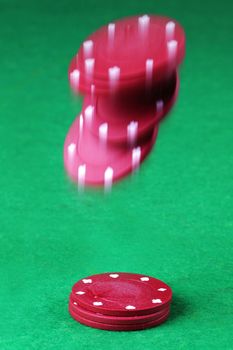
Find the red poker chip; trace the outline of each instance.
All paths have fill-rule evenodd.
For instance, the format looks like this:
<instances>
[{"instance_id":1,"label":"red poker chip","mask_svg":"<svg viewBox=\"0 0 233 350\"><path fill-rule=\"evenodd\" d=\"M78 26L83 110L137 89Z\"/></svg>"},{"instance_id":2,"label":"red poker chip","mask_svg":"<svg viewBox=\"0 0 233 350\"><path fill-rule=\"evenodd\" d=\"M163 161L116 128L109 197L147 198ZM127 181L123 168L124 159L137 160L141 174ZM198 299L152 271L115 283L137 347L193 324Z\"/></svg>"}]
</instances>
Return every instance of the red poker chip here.
<instances>
[{"instance_id":1,"label":"red poker chip","mask_svg":"<svg viewBox=\"0 0 233 350\"><path fill-rule=\"evenodd\" d=\"M174 103L178 93L179 83L176 71L185 54L185 35L181 26L175 21L165 17L143 15L142 16L126 18L110 24L101 28L91 35L82 45L78 53L73 59L69 68L69 78L72 89L76 92L90 93L84 100L84 107L79 119L77 118L71 127L65 141L64 152L65 167L69 176L81 186L85 185L111 187L113 181L117 181L138 168L140 164L148 154L155 142L158 130L158 123L169 111Z\"/></svg>"},{"instance_id":2,"label":"red poker chip","mask_svg":"<svg viewBox=\"0 0 233 350\"><path fill-rule=\"evenodd\" d=\"M90 320L83 317L72 310L74 309L69 308L69 311L72 317L77 321L82 324L90 327L104 330L117 331L127 331L142 330L150 328L157 326L166 321L169 316L169 311L167 311L164 315L159 318L149 322L133 324L115 324L103 323Z\"/></svg>"},{"instance_id":3,"label":"red poker chip","mask_svg":"<svg viewBox=\"0 0 233 350\"><path fill-rule=\"evenodd\" d=\"M64 146L64 161L66 170L69 176L80 185L90 185L94 186L103 185L106 187L111 187L112 182L116 181L137 169L140 164L149 153L155 142L158 130L158 127L155 127L149 139L144 143L133 148L125 147L120 147L107 144L103 139L96 138L89 130L88 123L91 121L87 118L76 118L67 135ZM86 114L89 118L90 110Z\"/></svg>"},{"instance_id":4,"label":"red poker chip","mask_svg":"<svg viewBox=\"0 0 233 350\"><path fill-rule=\"evenodd\" d=\"M147 80L149 83L165 77L169 73L171 69L175 69L182 62L185 52L185 35L181 26L175 21L165 17L153 16L143 16L126 18L101 28L90 36L82 45L69 70L69 76L72 88L76 91L87 92L91 92L91 85L94 84L97 90L101 89L107 92L115 89L131 82ZM79 74L78 80L73 79L75 70ZM75 80L77 84L73 84Z\"/></svg>"},{"instance_id":5,"label":"red poker chip","mask_svg":"<svg viewBox=\"0 0 233 350\"><path fill-rule=\"evenodd\" d=\"M95 112L91 128L91 132L98 137L101 126L107 123L108 129L107 142L124 143L132 144L132 142L137 142L153 129L158 122L167 114L174 104L178 94L179 86L179 79L177 73L175 73L172 78L163 85L165 86L157 87L155 88L157 89L149 94L147 92L130 95L109 97L103 96L92 97L88 94L84 100L84 109L89 105L94 105L95 109Z\"/></svg>"},{"instance_id":6,"label":"red poker chip","mask_svg":"<svg viewBox=\"0 0 233 350\"><path fill-rule=\"evenodd\" d=\"M171 288L163 282L155 278L139 274L125 273L107 273L103 274L95 275L83 279L77 282L72 289L72 299L77 302L79 306L89 311L105 315L118 316L136 316L152 314L171 304L172 294Z\"/></svg>"},{"instance_id":7,"label":"red poker chip","mask_svg":"<svg viewBox=\"0 0 233 350\"><path fill-rule=\"evenodd\" d=\"M74 313L86 319L96 322L110 324L118 324L116 325L125 324L142 324L148 322L154 321L160 318L166 314L170 309L170 305L164 307L163 309L152 314L141 316L131 316L133 317L128 316L124 317L114 316L109 316L98 313L91 312L79 306L77 302L76 302L71 294L70 296L69 309L70 310Z\"/></svg>"}]
</instances>

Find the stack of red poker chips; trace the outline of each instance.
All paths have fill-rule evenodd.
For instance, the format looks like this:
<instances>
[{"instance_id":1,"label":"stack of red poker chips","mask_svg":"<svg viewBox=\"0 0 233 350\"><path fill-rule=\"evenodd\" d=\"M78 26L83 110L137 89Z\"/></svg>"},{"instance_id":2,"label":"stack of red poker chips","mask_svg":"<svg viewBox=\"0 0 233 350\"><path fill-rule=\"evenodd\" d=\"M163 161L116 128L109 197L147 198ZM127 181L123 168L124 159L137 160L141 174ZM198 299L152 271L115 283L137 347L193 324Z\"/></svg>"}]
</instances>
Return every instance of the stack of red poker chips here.
<instances>
[{"instance_id":1,"label":"stack of red poker chips","mask_svg":"<svg viewBox=\"0 0 233 350\"><path fill-rule=\"evenodd\" d=\"M110 187L112 182L116 181L137 169L144 158L148 155L156 140L160 120L170 111L178 95L179 83L177 68L182 61L185 53L185 37L183 29L177 22L165 17L143 15L143 16L126 18L101 28L90 36L82 45L76 56L72 60L69 69L69 81L74 92L84 94L84 101L82 110L69 130L64 147L64 157L65 167L70 177L80 185L101 186Z\"/></svg>"},{"instance_id":2,"label":"stack of red poker chips","mask_svg":"<svg viewBox=\"0 0 233 350\"><path fill-rule=\"evenodd\" d=\"M125 273L103 273L105 274L94 275L83 279L79 281L73 286L69 302L69 311L72 317L80 323L91 327L105 330L120 331L142 330L156 326L166 321L169 316L172 297L172 292L170 287L163 282L155 278L139 274Z\"/></svg>"}]
</instances>

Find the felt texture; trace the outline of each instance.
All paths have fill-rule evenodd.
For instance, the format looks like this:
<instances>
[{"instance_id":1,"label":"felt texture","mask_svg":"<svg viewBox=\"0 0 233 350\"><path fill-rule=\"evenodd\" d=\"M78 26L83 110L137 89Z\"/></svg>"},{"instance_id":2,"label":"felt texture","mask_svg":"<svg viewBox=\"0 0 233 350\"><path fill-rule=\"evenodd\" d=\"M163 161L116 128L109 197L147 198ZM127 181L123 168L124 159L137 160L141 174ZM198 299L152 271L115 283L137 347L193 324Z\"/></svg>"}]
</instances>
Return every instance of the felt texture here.
<instances>
[{"instance_id":1,"label":"felt texture","mask_svg":"<svg viewBox=\"0 0 233 350\"><path fill-rule=\"evenodd\" d=\"M233 217L232 181L233 175L232 38L233 1L139 0L98 1L90 0L0 0L0 60L1 64L0 95L0 165L1 208L0 213L0 265L1 291L0 346L2 350L53 349L169 349L232 349L232 293ZM100 26L123 16L143 13L154 13L174 17L184 26L187 36L187 55L180 72L181 85L178 101L169 116L161 124L156 146L135 177L129 177L115 186L111 194L105 195L100 191L89 190L81 195L69 182L63 169L63 144L67 131L81 107L81 99L74 99L69 88L67 74L69 62L86 36ZM68 298L72 285L82 277L109 271L133 272L151 275L164 281L173 288L174 295L171 316L165 324L153 329L129 333L115 333L88 328L75 322L68 313Z\"/></svg>"}]
</instances>

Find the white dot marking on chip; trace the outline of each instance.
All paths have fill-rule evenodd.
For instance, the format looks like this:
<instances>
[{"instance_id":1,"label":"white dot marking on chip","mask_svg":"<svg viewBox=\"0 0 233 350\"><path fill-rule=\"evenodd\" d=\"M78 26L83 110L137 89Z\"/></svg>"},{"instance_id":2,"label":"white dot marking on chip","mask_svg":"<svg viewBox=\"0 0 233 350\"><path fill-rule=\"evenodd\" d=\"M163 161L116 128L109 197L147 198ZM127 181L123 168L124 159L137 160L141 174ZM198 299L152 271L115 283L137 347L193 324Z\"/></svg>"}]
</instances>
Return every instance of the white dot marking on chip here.
<instances>
[{"instance_id":1,"label":"white dot marking on chip","mask_svg":"<svg viewBox=\"0 0 233 350\"><path fill-rule=\"evenodd\" d=\"M75 89L77 89L79 87L80 75L80 71L78 69L74 69L70 74L70 78L71 86Z\"/></svg>"},{"instance_id":2,"label":"white dot marking on chip","mask_svg":"<svg viewBox=\"0 0 233 350\"><path fill-rule=\"evenodd\" d=\"M91 284L92 283L92 279L84 279L81 281L85 284Z\"/></svg>"},{"instance_id":3,"label":"white dot marking on chip","mask_svg":"<svg viewBox=\"0 0 233 350\"><path fill-rule=\"evenodd\" d=\"M140 280L143 281L149 281L149 277L141 277Z\"/></svg>"},{"instance_id":4,"label":"white dot marking on chip","mask_svg":"<svg viewBox=\"0 0 233 350\"><path fill-rule=\"evenodd\" d=\"M68 153L70 157L71 155L71 157L75 154L76 148L76 144L75 143L71 143L68 147Z\"/></svg>"},{"instance_id":5,"label":"white dot marking on chip","mask_svg":"<svg viewBox=\"0 0 233 350\"><path fill-rule=\"evenodd\" d=\"M141 158L141 147L137 147L132 150L132 170L136 170L139 167Z\"/></svg>"},{"instance_id":6,"label":"white dot marking on chip","mask_svg":"<svg viewBox=\"0 0 233 350\"><path fill-rule=\"evenodd\" d=\"M160 288L156 290L163 292L167 290L166 288Z\"/></svg>"},{"instance_id":7,"label":"white dot marking on chip","mask_svg":"<svg viewBox=\"0 0 233 350\"><path fill-rule=\"evenodd\" d=\"M90 125L92 122L94 115L94 106L90 105L87 107L86 108L84 113L85 115L85 121Z\"/></svg>"},{"instance_id":8,"label":"white dot marking on chip","mask_svg":"<svg viewBox=\"0 0 233 350\"><path fill-rule=\"evenodd\" d=\"M137 137L138 129L138 122L136 121L132 121L128 124L127 129L127 136L128 142L130 145L134 145L136 141Z\"/></svg>"},{"instance_id":9,"label":"white dot marking on chip","mask_svg":"<svg viewBox=\"0 0 233 350\"><path fill-rule=\"evenodd\" d=\"M93 74L94 70L95 60L94 58L88 58L86 59L85 60L85 71L88 78L91 78Z\"/></svg>"},{"instance_id":10,"label":"white dot marking on chip","mask_svg":"<svg viewBox=\"0 0 233 350\"><path fill-rule=\"evenodd\" d=\"M96 306L102 306L104 304L101 302L93 302L93 305Z\"/></svg>"},{"instance_id":11,"label":"white dot marking on chip","mask_svg":"<svg viewBox=\"0 0 233 350\"><path fill-rule=\"evenodd\" d=\"M146 32L149 26L150 22L150 17L148 15L144 15L138 18L138 20L139 32L144 33Z\"/></svg>"},{"instance_id":12,"label":"white dot marking on chip","mask_svg":"<svg viewBox=\"0 0 233 350\"><path fill-rule=\"evenodd\" d=\"M108 129L108 123L104 123L100 125L99 128L99 135L100 141L105 143L107 141Z\"/></svg>"},{"instance_id":13,"label":"white dot marking on chip","mask_svg":"<svg viewBox=\"0 0 233 350\"><path fill-rule=\"evenodd\" d=\"M152 299L152 303L157 304L158 304L162 303L161 299Z\"/></svg>"},{"instance_id":14,"label":"white dot marking on chip","mask_svg":"<svg viewBox=\"0 0 233 350\"><path fill-rule=\"evenodd\" d=\"M108 26L108 39L111 44L113 43L115 35L115 29L116 25L114 23L110 23Z\"/></svg>"},{"instance_id":15,"label":"white dot marking on chip","mask_svg":"<svg viewBox=\"0 0 233 350\"><path fill-rule=\"evenodd\" d=\"M146 62L146 81L147 85L151 86L150 85L152 84L153 74L154 64L154 60L152 59L147 59Z\"/></svg>"},{"instance_id":16,"label":"white dot marking on chip","mask_svg":"<svg viewBox=\"0 0 233 350\"><path fill-rule=\"evenodd\" d=\"M172 40L167 42L168 57L170 60L174 60L176 58L178 43L176 40Z\"/></svg>"},{"instance_id":17,"label":"white dot marking on chip","mask_svg":"<svg viewBox=\"0 0 233 350\"><path fill-rule=\"evenodd\" d=\"M110 87L111 89L115 89L117 87L120 77L120 68L117 66L113 66L115 67L110 67L108 70L109 81Z\"/></svg>"},{"instance_id":18,"label":"white dot marking on chip","mask_svg":"<svg viewBox=\"0 0 233 350\"><path fill-rule=\"evenodd\" d=\"M92 56L93 52L93 48L94 44L92 40L88 40L84 42L83 45L84 56L87 58Z\"/></svg>"},{"instance_id":19,"label":"white dot marking on chip","mask_svg":"<svg viewBox=\"0 0 233 350\"><path fill-rule=\"evenodd\" d=\"M112 168L111 167L107 167L104 173L104 185L105 191L109 191L111 189L113 180L113 174L114 172Z\"/></svg>"},{"instance_id":20,"label":"white dot marking on chip","mask_svg":"<svg viewBox=\"0 0 233 350\"><path fill-rule=\"evenodd\" d=\"M79 164L78 171L78 184L81 188L82 187L85 185L86 171L86 165L84 164L80 165ZM84 280L83 281L84 283L90 283L92 282L84 282ZM89 281L87 280L85 280L85 281Z\"/></svg>"},{"instance_id":21,"label":"white dot marking on chip","mask_svg":"<svg viewBox=\"0 0 233 350\"><path fill-rule=\"evenodd\" d=\"M169 21L166 25L166 39L168 40L172 40L174 38L175 28L175 23L173 21Z\"/></svg>"},{"instance_id":22,"label":"white dot marking on chip","mask_svg":"<svg viewBox=\"0 0 233 350\"><path fill-rule=\"evenodd\" d=\"M77 302L73 302L74 305L78 305Z\"/></svg>"},{"instance_id":23,"label":"white dot marking on chip","mask_svg":"<svg viewBox=\"0 0 233 350\"><path fill-rule=\"evenodd\" d=\"M119 277L119 274L111 274L109 275L110 277L115 279Z\"/></svg>"},{"instance_id":24,"label":"white dot marking on chip","mask_svg":"<svg viewBox=\"0 0 233 350\"><path fill-rule=\"evenodd\" d=\"M128 305L124 308L128 310L132 310L136 309L136 307L132 305Z\"/></svg>"},{"instance_id":25,"label":"white dot marking on chip","mask_svg":"<svg viewBox=\"0 0 233 350\"><path fill-rule=\"evenodd\" d=\"M84 295L86 293L83 291L78 291L76 292L75 293L75 294L80 295Z\"/></svg>"},{"instance_id":26,"label":"white dot marking on chip","mask_svg":"<svg viewBox=\"0 0 233 350\"><path fill-rule=\"evenodd\" d=\"M80 136L82 134L83 130L83 116L84 115L80 114L79 121L79 130Z\"/></svg>"}]
</instances>

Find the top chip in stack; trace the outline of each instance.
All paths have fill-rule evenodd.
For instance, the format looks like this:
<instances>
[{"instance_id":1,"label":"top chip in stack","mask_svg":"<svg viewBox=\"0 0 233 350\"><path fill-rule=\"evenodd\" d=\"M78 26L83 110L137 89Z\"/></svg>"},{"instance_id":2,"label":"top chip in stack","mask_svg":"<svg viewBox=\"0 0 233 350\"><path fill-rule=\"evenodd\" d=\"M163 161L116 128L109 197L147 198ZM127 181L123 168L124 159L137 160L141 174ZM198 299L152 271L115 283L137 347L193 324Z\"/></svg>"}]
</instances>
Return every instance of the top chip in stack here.
<instances>
[{"instance_id":1,"label":"top chip in stack","mask_svg":"<svg viewBox=\"0 0 233 350\"><path fill-rule=\"evenodd\" d=\"M81 46L76 56L72 59L69 69L69 79L72 90L76 93L84 95L83 109L72 125L65 141L64 152L65 167L71 178L78 183L81 187L85 185L111 187L113 182L123 177L138 168L143 159L148 155L156 140L159 122L169 111L175 102L178 93L179 83L177 69L184 57L185 51L185 35L181 26L175 21L165 17L142 15L144 16L126 18L110 24L101 28L87 38Z\"/></svg>"}]
</instances>

